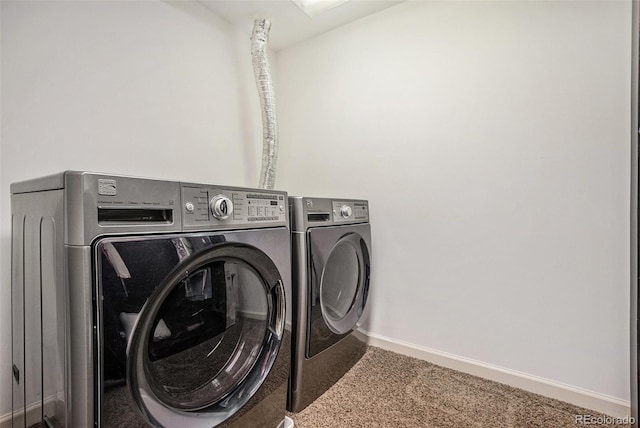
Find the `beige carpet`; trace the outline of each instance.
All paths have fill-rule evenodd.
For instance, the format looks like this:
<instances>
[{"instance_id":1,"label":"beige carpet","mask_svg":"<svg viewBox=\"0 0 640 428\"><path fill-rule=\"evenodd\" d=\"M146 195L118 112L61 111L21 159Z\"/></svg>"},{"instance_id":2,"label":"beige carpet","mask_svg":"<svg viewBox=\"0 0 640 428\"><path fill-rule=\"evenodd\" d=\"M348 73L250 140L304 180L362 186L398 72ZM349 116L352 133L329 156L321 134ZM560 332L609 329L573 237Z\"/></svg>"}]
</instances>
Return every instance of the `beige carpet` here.
<instances>
[{"instance_id":1,"label":"beige carpet","mask_svg":"<svg viewBox=\"0 0 640 428\"><path fill-rule=\"evenodd\" d=\"M412 427L430 428L451 427L474 427L481 428L514 427L531 428L597 426L621 427L626 425L605 424L585 425L576 422L576 415L589 415L595 418L604 416L596 412L456 371L431 364L427 362L370 346L362 359L335 385L300 413L288 415L294 420L296 428L387 427L399 428Z\"/></svg>"}]
</instances>

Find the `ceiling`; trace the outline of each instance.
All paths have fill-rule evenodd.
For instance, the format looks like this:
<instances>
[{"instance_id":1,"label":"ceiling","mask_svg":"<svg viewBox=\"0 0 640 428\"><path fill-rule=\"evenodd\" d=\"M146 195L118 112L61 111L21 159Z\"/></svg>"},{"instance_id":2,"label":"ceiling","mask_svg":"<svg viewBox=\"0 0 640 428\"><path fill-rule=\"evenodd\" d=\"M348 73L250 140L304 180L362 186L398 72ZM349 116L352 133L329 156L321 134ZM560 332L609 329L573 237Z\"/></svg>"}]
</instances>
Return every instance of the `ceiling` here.
<instances>
[{"instance_id":1,"label":"ceiling","mask_svg":"<svg viewBox=\"0 0 640 428\"><path fill-rule=\"evenodd\" d=\"M290 0L253 0L249 1L229 0L200 0L202 4L222 18L237 26L250 37L255 19L268 19L272 24L269 36L269 47L276 51L331 30L404 1L405 0L352 0L310 18Z\"/></svg>"}]
</instances>

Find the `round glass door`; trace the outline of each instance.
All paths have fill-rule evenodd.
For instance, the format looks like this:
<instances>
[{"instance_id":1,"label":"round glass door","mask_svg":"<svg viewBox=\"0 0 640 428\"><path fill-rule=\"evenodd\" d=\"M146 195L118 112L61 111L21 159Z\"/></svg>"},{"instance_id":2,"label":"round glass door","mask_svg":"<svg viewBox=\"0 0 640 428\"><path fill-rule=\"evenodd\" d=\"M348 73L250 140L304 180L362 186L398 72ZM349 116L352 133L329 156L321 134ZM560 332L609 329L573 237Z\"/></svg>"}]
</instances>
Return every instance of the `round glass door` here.
<instances>
[{"instance_id":1,"label":"round glass door","mask_svg":"<svg viewBox=\"0 0 640 428\"><path fill-rule=\"evenodd\" d=\"M326 261L322 274L320 284L320 299L323 316L329 327L334 333L342 334L351 331L360 317L365 306L369 282L369 276L370 262L366 244L360 236L353 232L342 237L332 248Z\"/></svg>"},{"instance_id":2,"label":"round glass door","mask_svg":"<svg viewBox=\"0 0 640 428\"><path fill-rule=\"evenodd\" d=\"M150 421L163 425L163 414L202 411L217 413L217 424L230 416L232 410L241 407L261 385L275 360L284 328L284 292L281 281L273 263L258 249L227 244L207 251L188 260L174 270L150 298L141 312L130 343L127 365L127 374L132 395ZM176 422L174 414L169 421Z\"/></svg>"}]
</instances>

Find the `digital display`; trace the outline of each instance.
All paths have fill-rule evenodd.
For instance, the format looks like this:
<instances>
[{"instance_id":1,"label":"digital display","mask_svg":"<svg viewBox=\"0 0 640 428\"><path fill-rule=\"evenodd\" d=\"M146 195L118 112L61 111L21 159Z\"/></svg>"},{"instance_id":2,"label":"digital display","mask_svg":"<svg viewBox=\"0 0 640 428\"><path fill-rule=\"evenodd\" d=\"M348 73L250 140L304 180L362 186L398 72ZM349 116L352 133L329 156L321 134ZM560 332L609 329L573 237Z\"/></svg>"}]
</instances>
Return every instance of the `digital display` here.
<instances>
[{"instance_id":1,"label":"digital display","mask_svg":"<svg viewBox=\"0 0 640 428\"><path fill-rule=\"evenodd\" d=\"M257 194L250 194L252 193L246 195L247 199L261 199L272 200L277 201L277 195Z\"/></svg>"}]
</instances>

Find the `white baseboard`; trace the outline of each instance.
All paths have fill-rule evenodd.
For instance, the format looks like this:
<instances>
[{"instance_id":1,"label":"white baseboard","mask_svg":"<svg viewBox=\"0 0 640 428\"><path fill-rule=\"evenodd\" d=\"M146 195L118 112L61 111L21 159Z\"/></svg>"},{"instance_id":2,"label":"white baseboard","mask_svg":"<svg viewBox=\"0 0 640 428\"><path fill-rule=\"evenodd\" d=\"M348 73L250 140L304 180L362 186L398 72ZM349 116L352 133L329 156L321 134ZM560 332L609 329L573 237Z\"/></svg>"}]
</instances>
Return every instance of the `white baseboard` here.
<instances>
[{"instance_id":1,"label":"white baseboard","mask_svg":"<svg viewBox=\"0 0 640 428\"><path fill-rule=\"evenodd\" d=\"M27 417L26 426L30 426L32 424L41 420L42 406L42 402L37 402L26 406L26 413L24 410L16 412L16 426L25 426L25 416ZM12 428L12 413L8 413L4 415L0 415L0 428ZM44 403L45 414L53 412L56 396L54 395L45 398Z\"/></svg>"},{"instance_id":2,"label":"white baseboard","mask_svg":"<svg viewBox=\"0 0 640 428\"><path fill-rule=\"evenodd\" d=\"M603 394L517 371L489 364L479 361L436 350L389 338L360 329L355 333L370 345L430 362L434 364L484 378L548 397L556 399L599 412L610 416L623 418L630 416L630 402Z\"/></svg>"},{"instance_id":3,"label":"white baseboard","mask_svg":"<svg viewBox=\"0 0 640 428\"><path fill-rule=\"evenodd\" d=\"M7 413L9 414L1 415L0 418L0 428L12 428L11 419L12 416L11 413Z\"/></svg>"}]
</instances>

